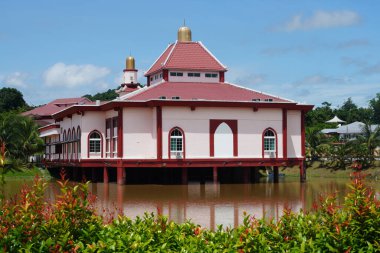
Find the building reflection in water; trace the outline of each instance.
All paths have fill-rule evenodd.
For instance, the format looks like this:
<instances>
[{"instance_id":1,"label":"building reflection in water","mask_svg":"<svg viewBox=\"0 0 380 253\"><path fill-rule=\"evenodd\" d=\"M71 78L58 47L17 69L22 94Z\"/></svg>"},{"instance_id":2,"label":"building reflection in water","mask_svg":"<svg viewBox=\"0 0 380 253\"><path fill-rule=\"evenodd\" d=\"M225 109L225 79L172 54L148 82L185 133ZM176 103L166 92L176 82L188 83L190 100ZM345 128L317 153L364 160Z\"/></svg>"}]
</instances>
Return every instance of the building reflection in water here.
<instances>
[{"instance_id":1,"label":"building reflection in water","mask_svg":"<svg viewBox=\"0 0 380 253\"><path fill-rule=\"evenodd\" d=\"M111 211L120 210L129 217L143 216L145 212L166 215L171 220L179 223L189 220L204 227L215 229L218 224L235 227L243 222L244 212L257 218L278 219L282 214L285 207L289 207L294 211L309 210L313 202L323 193L331 193L338 192L342 202L344 193L348 190L346 185L347 181L335 181L318 180L302 184L295 180L291 182L247 184L216 184L210 183L202 184L194 182L187 185L128 185L106 184L99 183L91 185L90 189L98 198L97 206L99 210L107 209Z\"/></svg>"}]
</instances>

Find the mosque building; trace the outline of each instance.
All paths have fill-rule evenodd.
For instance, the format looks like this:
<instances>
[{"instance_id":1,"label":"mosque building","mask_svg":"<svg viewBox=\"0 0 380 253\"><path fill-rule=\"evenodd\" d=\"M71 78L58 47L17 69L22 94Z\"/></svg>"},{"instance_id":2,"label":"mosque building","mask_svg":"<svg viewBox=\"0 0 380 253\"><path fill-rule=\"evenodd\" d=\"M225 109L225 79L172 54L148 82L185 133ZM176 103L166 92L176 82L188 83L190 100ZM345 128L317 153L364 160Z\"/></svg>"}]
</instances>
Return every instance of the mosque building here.
<instances>
[{"instance_id":1,"label":"mosque building","mask_svg":"<svg viewBox=\"0 0 380 253\"><path fill-rule=\"evenodd\" d=\"M228 69L199 41L192 41L191 30L185 26L178 29L178 40L168 46L152 65L145 74L147 85L143 86L138 83L135 60L131 55L127 58L123 77L124 81L117 90L119 97L113 101L92 103L88 101L77 102L60 108L48 114L53 122L40 128L40 135L45 139L46 147L44 164L52 171L64 168L71 178L80 180L84 176L95 181L125 183L156 182L171 182L186 183L190 180L197 179L218 182L251 182L255 180L258 168L266 166L272 166L276 177L279 166L300 166L301 179L304 179L305 145L305 113L313 107L230 83L225 80Z\"/></svg>"}]
</instances>

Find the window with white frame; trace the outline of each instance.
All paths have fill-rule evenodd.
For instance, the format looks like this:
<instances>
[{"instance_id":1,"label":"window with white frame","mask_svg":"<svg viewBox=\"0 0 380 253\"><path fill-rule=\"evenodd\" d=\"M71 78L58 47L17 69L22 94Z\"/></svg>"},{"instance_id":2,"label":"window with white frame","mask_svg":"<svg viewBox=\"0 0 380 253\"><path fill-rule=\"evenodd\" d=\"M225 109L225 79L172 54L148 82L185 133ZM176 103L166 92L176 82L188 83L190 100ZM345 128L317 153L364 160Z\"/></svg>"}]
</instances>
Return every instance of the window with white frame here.
<instances>
[{"instance_id":1,"label":"window with white frame","mask_svg":"<svg viewBox=\"0 0 380 253\"><path fill-rule=\"evenodd\" d=\"M267 129L264 134L264 152L273 156L275 154L276 150L276 136L274 131L270 129Z\"/></svg>"},{"instance_id":2,"label":"window with white frame","mask_svg":"<svg viewBox=\"0 0 380 253\"><path fill-rule=\"evenodd\" d=\"M171 158L175 158L179 159L183 158L183 133L177 127L170 132L170 154Z\"/></svg>"},{"instance_id":3,"label":"window with white frame","mask_svg":"<svg viewBox=\"0 0 380 253\"><path fill-rule=\"evenodd\" d=\"M101 152L101 137L99 133L97 132L92 132L89 138L89 150L90 154L100 154Z\"/></svg>"},{"instance_id":4,"label":"window with white frame","mask_svg":"<svg viewBox=\"0 0 380 253\"><path fill-rule=\"evenodd\" d=\"M117 155L117 151L118 135L118 119L119 118L116 117L112 118L112 127L113 131L112 135L113 155L115 158Z\"/></svg>"},{"instance_id":5,"label":"window with white frame","mask_svg":"<svg viewBox=\"0 0 380 253\"><path fill-rule=\"evenodd\" d=\"M111 143L111 119L106 119L106 157L110 157Z\"/></svg>"}]
</instances>

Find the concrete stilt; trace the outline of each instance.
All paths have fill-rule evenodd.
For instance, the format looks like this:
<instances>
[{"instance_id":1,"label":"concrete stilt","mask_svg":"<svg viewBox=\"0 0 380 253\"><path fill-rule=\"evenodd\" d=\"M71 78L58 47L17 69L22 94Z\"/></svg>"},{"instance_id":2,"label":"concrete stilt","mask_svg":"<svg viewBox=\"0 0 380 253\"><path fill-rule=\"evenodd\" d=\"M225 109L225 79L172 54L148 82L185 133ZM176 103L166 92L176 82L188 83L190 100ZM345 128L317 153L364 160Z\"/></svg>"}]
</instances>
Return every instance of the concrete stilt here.
<instances>
[{"instance_id":1,"label":"concrete stilt","mask_svg":"<svg viewBox=\"0 0 380 253\"><path fill-rule=\"evenodd\" d=\"M243 170L243 183L245 184L249 184L251 181L251 168L249 167L244 167Z\"/></svg>"},{"instance_id":2,"label":"concrete stilt","mask_svg":"<svg viewBox=\"0 0 380 253\"><path fill-rule=\"evenodd\" d=\"M278 166L274 166L273 169L273 179L274 183L278 183L279 179L279 170Z\"/></svg>"},{"instance_id":3,"label":"concrete stilt","mask_svg":"<svg viewBox=\"0 0 380 253\"><path fill-rule=\"evenodd\" d=\"M216 184L218 183L218 174L217 167L213 167L213 183Z\"/></svg>"},{"instance_id":4,"label":"concrete stilt","mask_svg":"<svg viewBox=\"0 0 380 253\"><path fill-rule=\"evenodd\" d=\"M79 168L75 167L73 169L73 181L78 181L78 169Z\"/></svg>"},{"instance_id":5,"label":"concrete stilt","mask_svg":"<svg viewBox=\"0 0 380 253\"><path fill-rule=\"evenodd\" d=\"M117 184L122 185L126 184L125 183L125 178L126 180L125 173L125 169L122 167L117 167Z\"/></svg>"},{"instance_id":6,"label":"concrete stilt","mask_svg":"<svg viewBox=\"0 0 380 253\"><path fill-rule=\"evenodd\" d=\"M83 168L81 168L81 173L82 179L81 177L82 182L86 182L87 181L86 172L85 174L85 169Z\"/></svg>"},{"instance_id":7,"label":"concrete stilt","mask_svg":"<svg viewBox=\"0 0 380 253\"><path fill-rule=\"evenodd\" d=\"M182 184L187 184L188 182L188 176L187 169L186 167L182 167Z\"/></svg>"},{"instance_id":8,"label":"concrete stilt","mask_svg":"<svg viewBox=\"0 0 380 253\"><path fill-rule=\"evenodd\" d=\"M92 183L97 183L97 171L95 171L99 168L92 168L91 171L91 179Z\"/></svg>"},{"instance_id":9,"label":"concrete stilt","mask_svg":"<svg viewBox=\"0 0 380 253\"><path fill-rule=\"evenodd\" d=\"M107 167L103 167L103 182L105 183L109 183L109 181L108 168Z\"/></svg>"},{"instance_id":10,"label":"concrete stilt","mask_svg":"<svg viewBox=\"0 0 380 253\"><path fill-rule=\"evenodd\" d=\"M254 182L255 183L257 183L261 180L260 179L259 167L255 167L253 168L254 174L254 180L253 178Z\"/></svg>"},{"instance_id":11,"label":"concrete stilt","mask_svg":"<svg viewBox=\"0 0 380 253\"><path fill-rule=\"evenodd\" d=\"M305 161L301 161L300 166L300 182L302 183L306 182L306 163Z\"/></svg>"}]
</instances>

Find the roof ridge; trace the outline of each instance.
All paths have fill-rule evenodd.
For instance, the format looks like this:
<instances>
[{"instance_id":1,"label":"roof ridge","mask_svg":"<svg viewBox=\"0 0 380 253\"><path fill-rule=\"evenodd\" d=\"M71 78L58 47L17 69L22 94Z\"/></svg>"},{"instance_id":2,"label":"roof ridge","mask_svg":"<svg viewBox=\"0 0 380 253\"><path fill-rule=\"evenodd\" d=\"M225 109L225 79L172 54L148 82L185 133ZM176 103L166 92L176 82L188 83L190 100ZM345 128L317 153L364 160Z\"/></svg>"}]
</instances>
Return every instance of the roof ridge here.
<instances>
[{"instance_id":1,"label":"roof ridge","mask_svg":"<svg viewBox=\"0 0 380 253\"><path fill-rule=\"evenodd\" d=\"M226 70L227 70L227 67L218 60L207 48L208 47L205 47L201 41L198 41L198 43L206 52L210 54L215 61L219 64Z\"/></svg>"},{"instance_id":2,"label":"roof ridge","mask_svg":"<svg viewBox=\"0 0 380 253\"><path fill-rule=\"evenodd\" d=\"M177 45L178 41L177 39L176 41L173 45L173 46L170 51L166 59L162 65L163 68L169 60L173 52Z\"/></svg>"},{"instance_id":3,"label":"roof ridge","mask_svg":"<svg viewBox=\"0 0 380 253\"><path fill-rule=\"evenodd\" d=\"M251 91L258 93L259 93L269 96L276 98L282 99L283 100L287 100L285 101L296 103L294 100L289 99L282 97L278 96L268 93L252 89L253 88L249 88L235 84L234 83L224 82L225 83L229 85L237 87L243 89Z\"/></svg>"},{"instance_id":4,"label":"roof ridge","mask_svg":"<svg viewBox=\"0 0 380 253\"><path fill-rule=\"evenodd\" d=\"M144 74L144 75L149 72L152 68L157 62L164 54L168 49L170 46L174 45L174 43L169 43L169 44L165 49L153 63Z\"/></svg>"},{"instance_id":5,"label":"roof ridge","mask_svg":"<svg viewBox=\"0 0 380 253\"><path fill-rule=\"evenodd\" d=\"M145 92L154 88L164 83L167 83L164 81L162 81L155 84L148 86L146 86L142 88L137 90L130 93L128 93L122 96L117 99L117 98L112 101L114 101L127 100L133 98L135 96Z\"/></svg>"}]
</instances>

